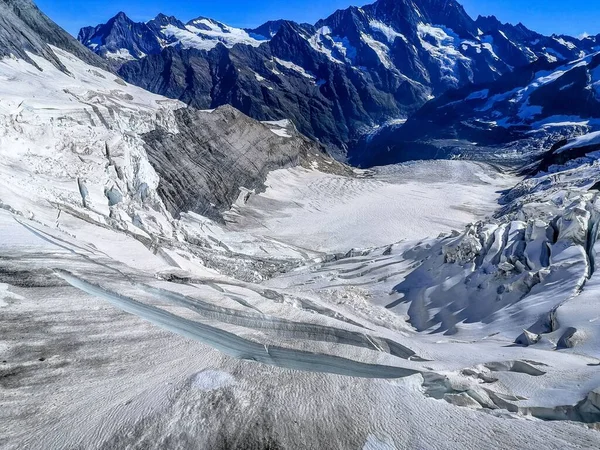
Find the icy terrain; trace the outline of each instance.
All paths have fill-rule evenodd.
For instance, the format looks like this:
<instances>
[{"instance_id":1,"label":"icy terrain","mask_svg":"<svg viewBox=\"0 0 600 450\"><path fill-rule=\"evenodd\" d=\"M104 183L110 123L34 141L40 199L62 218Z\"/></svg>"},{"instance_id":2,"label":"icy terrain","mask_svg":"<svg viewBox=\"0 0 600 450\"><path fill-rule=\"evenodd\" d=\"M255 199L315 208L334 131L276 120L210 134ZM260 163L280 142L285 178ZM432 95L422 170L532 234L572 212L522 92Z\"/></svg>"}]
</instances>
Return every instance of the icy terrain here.
<instances>
[{"instance_id":1,"label":"icy terrain","mask_svg":"<svg viewBox=\"0 0 600 450\"><path fill-rule=\"evenodd\" d=\"M457 161L414 163L369 171L346 172L326 157L308 151L298 165L270 172L264 191L241 188L236 202L220 222L189 212L174 219L159 193L162 180L150 163L145 140L150 133L189 134L177 118L181 104L146 92L54 48L68 74L36 55L29 56L43 71L22 60L0 60L0 393L1 447L10 448L539 448L597 447L600 437L591 422L599 421L600 393L596 254L599 213L595 184L600 162L595 154L549 166L547 171L525 181L485 164ZM255 124L247 129L283 142L295 138L284 124Z\"/></svg>"},{"instance_id":2,"label":"icy terrain","mask_svg":"<svg viewBox=\"0 0 600 450\"><path fill-rule=\"evenodd\" d=\"M269 187L266 192L253 196L244 204L236 204L225 216L228 223L227 235L221 239L226 242L232 235L229 231L242 231L264 239L285 242L318 254L347 252L351 248L361 249L403 241L410 242L428 237L437 237L440 233L453 229L459 229L476 218L482 218L493 212L497 192L511 185L516 178L498 173L496 169L482 164L460 161L435 161L377 168L372 171L356 171L355 177L339 176L321 172L317 163L311 170L303 168L282 169L270 173L265 184Z\"/></svg>"}]
</instances>

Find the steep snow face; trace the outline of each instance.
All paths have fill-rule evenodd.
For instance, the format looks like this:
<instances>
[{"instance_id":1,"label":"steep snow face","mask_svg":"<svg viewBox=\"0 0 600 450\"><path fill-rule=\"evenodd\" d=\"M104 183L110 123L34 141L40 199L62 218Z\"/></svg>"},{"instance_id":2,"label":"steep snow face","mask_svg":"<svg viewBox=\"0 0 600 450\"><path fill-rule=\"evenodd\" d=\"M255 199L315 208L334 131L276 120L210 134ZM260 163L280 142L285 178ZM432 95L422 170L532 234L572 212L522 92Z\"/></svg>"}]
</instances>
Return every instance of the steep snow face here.
<instances>
[{"instance_id":1,"label":"steep snow face","mask_svg":"<svg viewBox=\"0 0 600 450\"><path fill-rule=\"evenodd\" d=\"M185 25L169 23L160 27L160 33L165 37L165 46L174 46L179 45L187 49L191 48L201 50L209 50L217 46L219 43L228 47L239 44L258 46L265 40L259 40L252 37L245 31L241 29L230 27L219 22L204 18L199 18L190 21Z\"/></svg>"},{"instance_id":2,"label":"steep snow face","mask_svg":"<svg viewBox=\"0 0 600 450\"><path fill-rule=\"evenodd\" d=\"M403 40L404 42L408 42L408 40L403 34L398 32L392 27L378 20L372 20L368 23L373 31L382 33L387 39L388 43L393 44L396 39L399 38Z\"/></svg>"},{"instance_id":3,"label":"steep snow face","mask_svg":"<svg viewBox=\"0 0 600 450\"><path fill-rule=\"evenodd\" d=\"M51 223L59 208L69 208L74 213L106 224L113 223L125 230L143 235L149 230L170 235L172 231L167 215L156 193L158 178L148 161L140 135L158 127L177 132L173 111L182 107L181 103L151 94L124 82L113 74L87 65L61 49L51 48L70 75L59 70L42 57L29 56L41 70L22 60L0 59L0 76L4 81L0 87L0 149L2 153L0 191L4 208ZM36 181L32 183L33 173Z\"/></svg>"},{"instance_id":4,"label":"steep snow face","mask_svg":"<svg viewBox=\"0 0 600 450\"><path fill-rule=\"evenodd\" d=\"M458 36L454 34L451 30L443 30L445 29L423 24L419 24L417 29L421 45L427 51L440 67L442 79L458 86L460 76L457 65L460 61L469 65L470 60L458 51Z\"/></svg>"},{"instance_id":5,"label":"steep snow face","mask_svg":"<svg viewBox=\"0 0 600 450\"><path fill-rule=\"evenodd\" d=\"M301 67L289 61L286 61L278 58L274 58L273 61L278 65L287 69L292 70L296 72L305 78L315 81L315 76L311 74Z\"/></svg>"},{"instance_id":6,"label":"steep snow face","mask_svg":"<svg viewBox=\"0 0 600 450\"><path fill-rule=\"evenodd\" d=\"M390 51L389 47L384 43L379 41L364 33L361 33L361 40L370 48L375 52L379 61L385 68L390 69L395 68L391 60L389 55Z\"/></svg>"},{"instance_id":7,"label":"steep snow face","mask_svg":"<svg viewBox=\"0 0 600 450\"><path fill-rule=\"evenodd\" d=\"M308 38L311 47L317 51L326 55L328 59L337 64L348 63L353 64L357 54L357 50L349 44L347 38L342 38L332 35L330 27L324 26L319 28L314 35Z\"/></svg>"},{"instance_id":8,"label":"steep snow face","mask_svg":"<svg viewBox=\"0 0 600 450\"><path fill-rule=\"evenodd\" d=\"M579 136L574 138L568 143L557 150L557 153L561 153L565 151L576 149L589 146L600 145L600 132L594 132Z\"/></svg>"},{"instance_id":9,"label":"steep snow face","mask_svg":"<svg viewBox=\"0 0 600 450\"><path fill-rule=\"evenodd\" d=\"M236 44L244 44L254 46L258 46L267 39L257 39L250 36L248 32L242 29L231 27L211 19L203 18L199 18L190 21L186 26L187 29L202 39L213 41L215 45L220 42L227 46L232 46Z\"/></svg>"}]
</instances>

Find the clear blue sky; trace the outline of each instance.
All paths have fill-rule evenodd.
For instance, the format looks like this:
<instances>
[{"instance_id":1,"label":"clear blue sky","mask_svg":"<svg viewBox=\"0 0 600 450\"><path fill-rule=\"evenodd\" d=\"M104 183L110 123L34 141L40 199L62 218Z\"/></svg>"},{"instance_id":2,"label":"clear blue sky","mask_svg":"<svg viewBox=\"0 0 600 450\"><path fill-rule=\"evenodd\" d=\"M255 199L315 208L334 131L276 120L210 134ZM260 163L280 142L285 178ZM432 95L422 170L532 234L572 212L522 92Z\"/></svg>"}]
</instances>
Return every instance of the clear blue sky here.
<instances>
[{"instance_id":1,"label":"clear blue sky","mask_svg":"<svg viewBox=\"0 0 600 450\"><path fill-rule=\"evenodd\" d=\"M175 16L186 21L201 15L213 18L237 27L249 27L256 26L268 20L282 18L311 23L330 14L334 11L352 5L360 5L371 3L375 0L356 1L352 0L255 0L251 1L235 0L74 0L37 0L38 6L61 26L73 34L77 34L80 27L104 22L122 10L134 20L143 21L150 19L160 12ZM495 14L501 21L515 23L522 22L528 27L544 34L561 33L577 36L583 33L600 34L600 0L462 0L468 13L475 17L479 14L487 15Z\"/></svg>"}]
</instances>

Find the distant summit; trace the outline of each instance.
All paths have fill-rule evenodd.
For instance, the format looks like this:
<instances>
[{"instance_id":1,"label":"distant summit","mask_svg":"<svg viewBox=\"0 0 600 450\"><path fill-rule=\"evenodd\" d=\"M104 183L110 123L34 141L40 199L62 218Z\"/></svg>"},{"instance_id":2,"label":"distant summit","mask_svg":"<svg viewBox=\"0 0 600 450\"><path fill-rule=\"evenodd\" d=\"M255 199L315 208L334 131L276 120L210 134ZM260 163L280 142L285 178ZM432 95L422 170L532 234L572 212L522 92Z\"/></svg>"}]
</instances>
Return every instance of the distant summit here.
<instances>
[{"instance_id":1,"label":"distant summit","mask_svg":"<svg viewBox=\"0 0 600 450\"><path fill-rule=\"evenodd\" d=\"M132 21L124 12L120 12L105 24L94 27L86 27L81 29L77 39L96 53L114 62L120 63L143 58L148 55L159 54L164 48L173 46L209 50L215 47L220 43L229 47L239 43L251 45L259 45L260 41L251 37L246 31L228 26L208 18L199 17L190 21L186 24L174 17L160 14L147 23Z\"/></svg>"}]
</instances>

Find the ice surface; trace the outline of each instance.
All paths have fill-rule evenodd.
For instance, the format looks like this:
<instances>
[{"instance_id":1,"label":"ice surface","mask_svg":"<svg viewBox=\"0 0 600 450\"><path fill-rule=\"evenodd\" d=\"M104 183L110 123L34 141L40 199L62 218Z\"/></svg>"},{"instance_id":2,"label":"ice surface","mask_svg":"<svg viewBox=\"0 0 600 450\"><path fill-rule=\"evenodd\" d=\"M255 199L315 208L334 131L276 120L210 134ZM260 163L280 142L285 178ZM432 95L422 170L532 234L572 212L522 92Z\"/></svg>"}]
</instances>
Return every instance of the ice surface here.
<instances>
[{"instance_id":1,"label":"ice surface","mask_svg":"<svg viewBox=\"0 0 600 450\"><path fill-rule=\"evenodd\" d=\"M325 174L317 170L289 169L272 172L267 179L267 192L252 197L242 206L236 206L227 218L236 224L232 229L240 229L257 236L274 239L319 252L345 252L352 248L364 248L380 246L401 241L409 241L436 236L441 232L461 228L475 218L482 218L492 213L497 190L510 186L514 178L504 176L476 163L452 161L415 163L379 169L372 177L350 179L340 176ZM454 183L457 189L448 189Z\"/></svg>"},{"instance_id":2,"label":"ice surface","mask_svg":"<svg viewBox=\"0 0 600 450\"><path fill-rule=\"evenodd\" d=\"M376 20L372 20L368 23L372 29L378 31L384 35L390 44L393 44L396 38L399 38L406 42L409 42L404 35L398 32L388 25L387 25L382 22Z\"/></svg>"},{"instance_id":3,"label":"ice surface","mask_svg":"<svg viewBox=\"0 0 600 450\"><path fill-rule=\"evenodd\" d=\"M576 148L585 146L600 145L600 132L592 132L594 133L589 133L573 139L564 146L559 149L557 153L560 153Z\"/></svg>"},{"instance_id":4,"label":"ice surface","mask_svg":"<svg viewBox=\"0 0 600 450\"><path fill-rule=\"evenodd\" d=\"M423 47L436 61L442 72L442 76L454 82L458 83L458 77L457 73L458 69L457 64L458 60L471 61L456 49L457 46L455 42L459 37L450 30L421 23L417 27L420 42Z\"/></svg>"},{"instance_id":5,"label":"ice surface","mask_svg":"<svg viewBox=\"0 0 600 450\"><path fill-rule=\"evenodd\" d=\"M141 135L159 127L178 133L173 111L182 105L143 91L55 49L71 77L32 55L43 71L21 60L0 60L0 340L1 444L3 448L230 448L243 445L252 448L480 448L494 430L493 448L589 448L598 446L598 431L573 422L597 422L599 374L597 238L600 212L595 186L600 162L591 155L524 180L484 164L465 161L421 162L335 175L322 166L334 163L317 157L309 167L271 171L265 192L243 190L222 224L189 212L174 220L156 191L160 179L149 163ZM264 123L275 132L293 128L287 121Z\"/></svg>"},{"instance_id":6,"label":"ice surface","mask_svg":"<svg viewBox=\"0 0 600 450\"><path fill-rule=\"evenodd\" d=\"M303 68L289 61L286 61L279 58L274 58L274 61L279 65L286 68L297 72L306 78L313 80L315 80L315 77Z\"/></svg>"}]
</instances>

